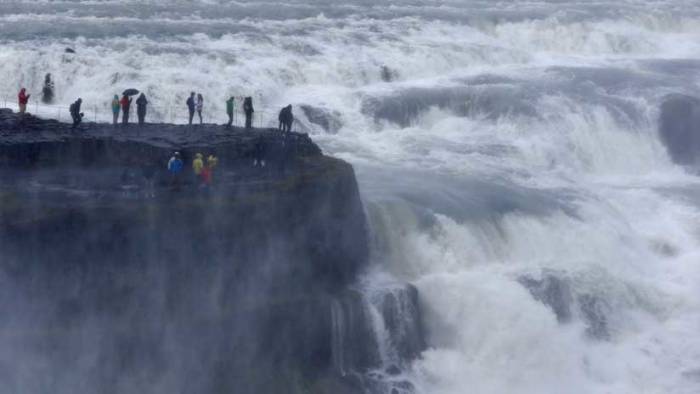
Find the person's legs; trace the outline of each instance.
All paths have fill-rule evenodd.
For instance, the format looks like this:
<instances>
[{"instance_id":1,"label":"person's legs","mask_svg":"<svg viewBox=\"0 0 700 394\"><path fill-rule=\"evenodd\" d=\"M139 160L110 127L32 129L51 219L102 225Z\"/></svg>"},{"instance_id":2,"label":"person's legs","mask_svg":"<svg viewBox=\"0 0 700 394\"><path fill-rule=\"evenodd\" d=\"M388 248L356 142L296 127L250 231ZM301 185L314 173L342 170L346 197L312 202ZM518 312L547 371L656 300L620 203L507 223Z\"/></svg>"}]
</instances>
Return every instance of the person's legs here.
<instances>
[{"instance_id":1,"label":"person's legs","mask_svg":"<svg viewBox=\"0 0 700 394\"><path fill-rule=\"evenodd\" d=\"M26 104L19 104L19 112L20 114L24 114L26 111Z\"/></svg>"},{"instance_id":2,"label":"person's legs","mask_svg":"<svg viewBox=\"0 0 700 394\"><path fill-rule=\"evenodd\" d=\"M202 124L203 123L202 114L201 110L196 111L198 112L199 120L200 120L200 124Z\"/></svg>"},{"instance_id":3,"label":"person's legs","mask_svg":"<svg viewBox=\"0 0 700 394\"><path fill-rule=\"evenodd\" d=\"M118 122L118 119L119 113L117 112L115 113L113 113L113 123L115 126Z\"/></svg>"},{"instance_id":4,"label":"person's legs","mask_svg":"<svg viewBox=\"0 0 700 394\"><path fill-rule=\"evenodd\" d=\"M231 126L233 122L233 113L228 113L228 118L229 118L227 126L230 127L231 127Z\"/></svg>"},{"instance_id":5,"label":"person's legs","mask_svg":"<svg viewBox=\"0 0 700 394\"><path fill-rule=\"evenodd\" d=\"M194 116L194 110L189 110L189 125L192 125Z\"/></svg>"}]
</instances>

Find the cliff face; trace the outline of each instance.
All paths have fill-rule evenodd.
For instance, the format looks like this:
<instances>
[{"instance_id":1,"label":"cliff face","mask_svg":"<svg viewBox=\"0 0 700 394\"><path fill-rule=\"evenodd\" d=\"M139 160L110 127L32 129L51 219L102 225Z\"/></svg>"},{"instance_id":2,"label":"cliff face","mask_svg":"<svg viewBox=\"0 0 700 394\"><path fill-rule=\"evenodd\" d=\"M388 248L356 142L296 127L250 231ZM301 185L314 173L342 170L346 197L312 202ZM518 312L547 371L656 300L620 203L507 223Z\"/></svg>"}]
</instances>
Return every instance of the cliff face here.
<instances>
[{"instance_id":1,"label":"cliff face","mask_svg":"<svg viewBox=\"0 0 700 394\"><path fill-rule=\"evenodd\" d=\"M193 127L160 125L118 127L90 124L76 130L59 123L14 115L4 110L0 115L0 315L12 317L0 325L0 381L13 392L35 393L48 386L56 393L90 392L207 393L323 392L327 389L357 391L333 372L332 302L343 294L366 263L368 252L365 218L352 166L324 155L308 137L296 134L284 139L274 130L226 130L218 126ZM219 160L211 190L200 189L190 171L184 174L182 186L173 189L164 167L173 150L182 151L188 169L193 153L216 154ZM151 165L156 166L155 187L152 194L143 175ZM256 149L266 157L265 168L251 166Z\"/></svg>"}]
</instances>

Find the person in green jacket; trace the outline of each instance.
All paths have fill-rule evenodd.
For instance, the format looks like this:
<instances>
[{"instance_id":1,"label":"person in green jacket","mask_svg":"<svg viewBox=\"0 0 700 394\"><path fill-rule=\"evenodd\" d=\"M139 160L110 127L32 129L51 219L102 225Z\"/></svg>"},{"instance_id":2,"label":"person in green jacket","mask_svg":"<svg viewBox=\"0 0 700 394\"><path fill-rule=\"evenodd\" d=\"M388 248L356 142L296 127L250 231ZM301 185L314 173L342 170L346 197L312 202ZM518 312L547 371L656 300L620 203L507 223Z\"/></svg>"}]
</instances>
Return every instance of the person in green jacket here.
<instances>
[{"instance_id":1,"label":"person in green jacket","mask_svg":"<svg viewBox=\"0 0 700 394\"><path fill-rule=\"evenodd\" d=\"M113 124L116 125L118 124L118 119L121 107L120 108L120 103L118 95L114 95L114 97L111 103L112 110L113 114Z\"/></svg>"},{"instance_id":2,"label":"person in green jacket","mask_svg":"<svg viewBox=\"0 0 700 394\"><path fill-rule=\"evenodd\" d=\"M226 102L226 109L229 120L226 127L230 128L232 124L233 120L234 108L235 101L233 96L231 96Z\"/></svg>"}]
</instances>

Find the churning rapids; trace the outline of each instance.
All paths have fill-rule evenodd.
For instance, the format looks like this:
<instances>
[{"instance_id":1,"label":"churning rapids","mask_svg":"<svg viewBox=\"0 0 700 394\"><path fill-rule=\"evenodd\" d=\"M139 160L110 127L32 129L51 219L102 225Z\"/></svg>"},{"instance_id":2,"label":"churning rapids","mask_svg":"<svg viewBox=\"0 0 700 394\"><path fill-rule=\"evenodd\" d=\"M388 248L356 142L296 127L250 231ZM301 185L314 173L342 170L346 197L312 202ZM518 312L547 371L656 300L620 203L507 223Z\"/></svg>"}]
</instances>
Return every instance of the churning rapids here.
<instances>
[{"instance_id":1,"label":"churning rapids","mask_svg":"<svg viewBox=\"0 0 700 394\"><path fill-rule=\"evenodd\" d=\"M325 152L354 164L371 227L372 265L362 284L368 298L397 282L409 282L417 287L428 348L401 373L422 393L700 393L700 183L695 170L675 164L658 134L660 107L667 94L700 95L700 2L692 0L544 1L415 0L205 1L10 1L0 1L0 94L13 101L19 86L39 94L46 71L53 73L57 103L64 106L81 96L88 111L95 106L105 112L112 95L129 86L143 89L151 100L153 116L168 120L182 110L189 90L204 92L209 121L225 122L225 97L252 95L265 124L275 125L277 108L294 103L298 131L309 132Z\"/></svg>"}]
</instances>

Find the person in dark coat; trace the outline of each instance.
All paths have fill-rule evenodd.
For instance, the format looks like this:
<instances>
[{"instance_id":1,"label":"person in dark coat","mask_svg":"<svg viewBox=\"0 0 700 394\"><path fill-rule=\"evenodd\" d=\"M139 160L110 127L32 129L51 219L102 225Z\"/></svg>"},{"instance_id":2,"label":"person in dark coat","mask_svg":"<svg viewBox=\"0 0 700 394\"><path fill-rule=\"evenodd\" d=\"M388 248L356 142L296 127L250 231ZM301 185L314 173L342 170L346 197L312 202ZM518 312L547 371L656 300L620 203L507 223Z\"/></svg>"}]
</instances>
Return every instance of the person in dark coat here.
<instances>
[{"instance_id":1,"label":"person in dark coat","mask_svg":"<svg viewBox=\"0 0 700 394\"><path fill-rule=\"evenodd\" d=\"M259 135L254 146L253 157L253 167L259 167L263 168L266 164L266 148L265 143L261 135L260 137Z\"/></svg>"},{"instance_id":2,"label":"person in dark coat","mask_svg":"<svg viewBox=\"0 0 700 394\"><path fill-rule=\"evenodd\" d=\"M234 97L232 95L226 102L226 111L229 119L227 124L227 128L229 128L232 126L234 113L235 101Z\"/></svg>"},{"instance_id":3,"label":"person in dark coat","mask_svg":"<svg viewBox=\"0 0 700 394\"><path fill-rule=\"evenodd\" d=\"M82 120L84 114L80 112L81 108L82 100L83 99L79 98L70 106L69 110L73 121L73 128L74 128L80 124Z\"/></svg>"},{"instance_id":4,"label":"person in dark coat","mask_svg":"<svg viewBox=\"0 0 700 394\"><path fill-rule=\"evenodd\" d=\"M195 92L191 92L191 93L190 97L186 100L186 104L188 108L189 114L189 125L192 125L193 120L195 113L196 104L195 97Z\"/></svg>"},{"instance_id":5,"label":"person in dark coat","mask_svg":"<svg viewBox=\"0 0 700 394\"><path fill-rule=\"evenodd\" d=\"M122 122L124 125L128 124L129 120L130 104L131 106L132 100L132 99L126 95L123 95L123 96L120 102L122 109Z\"/></svg>"},{"instance_id":6,"label":"person in dark coat","mask_svg":"<svg viewBox=\"0 0 700 394\"><path fill-rule=\"evenodd\" d=\"M246 118L246 126L245 124L246 129L250 129L252 126L252 120L254 111L252 97L246 97L244 100L243 108Z\"/></svg>"},{"instance_id":7,"label":"person in dark coat","mask_svg":"<svg viewBox=\"0 0 700 394\"><path fill-rule=\"evenodd\" d=\"M145 94L142 93L138 98L136 101L138 121L139 125L143 125L145 121L145 118L147 110L148 101L146 98Z\"/></svg>"},{"instance_id":8,"label":"person in dark coat","mask_svg":"<svg viewBox=\"0 0 700 394\"><path fill-rule=\"evenodd\" d=\"M42 90L42 102L48 104L53 103L54 91L54 84L51 78L51 74L47 73L45 76L44 86Z\"/></svg>"},{"instance_id":9,"label":"person in dark coat","mask_svg":"<svg viewBox=\"0 0 700 394\"><path fill-rule=\"evenodd\" d=\"M291 132L291 130L294 119L292 111L292 105L287 105L289 106L285 107L280 111L278 119L279 119L279 130L286 132Z\"/></svg>"},{"instance_id":10,"label":"person in dark coat","mask_svg":"<svg viewBox=\"0 0 700 394\"><path fill-rule=\"evenodd\" d=\"M156 163L152 160L145 159L142 165L142 173L144 181L144 189L146 198L151 198L155 197L155 185L156 175L158 171L158 167Z\"/></svg>"}]
</instances>

